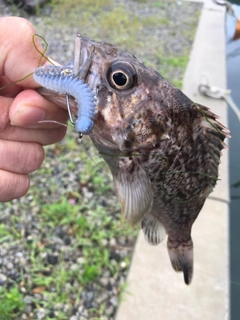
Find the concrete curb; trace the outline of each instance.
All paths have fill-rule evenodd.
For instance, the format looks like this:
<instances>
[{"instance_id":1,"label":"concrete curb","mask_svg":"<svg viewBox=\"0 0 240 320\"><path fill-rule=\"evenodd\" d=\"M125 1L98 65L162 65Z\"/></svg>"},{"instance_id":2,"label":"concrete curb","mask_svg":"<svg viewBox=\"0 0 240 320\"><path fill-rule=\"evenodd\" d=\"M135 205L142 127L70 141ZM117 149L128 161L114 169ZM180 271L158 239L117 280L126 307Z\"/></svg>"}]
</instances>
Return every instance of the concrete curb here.
<instances>
[{"instance_id":1,"label":"concrete curb","mask_svg":"<svg viewBox=\"0 0 240 320\"><path fill-rule=\"evenodd\" d=\"M194 276L192 284L188 287L184 284L182 274L175 273L171 267L166 247L162 244L156 247L151 247L145 242L142 232L140 232L135 248L128 279L128 286L118 310L115 320L144 320L148 319L155 320L184 320L188 319L211 320L216 319L220 320L229 319L229 297L228 214L229 193L228 188L228 159L226 149L223 153L222 162L220 169L220 180L215 190L206 202L203 209L193 227L192 237L194 242ZM220 116L223 124L227 125L227 118L226 105L224 101L199 96L198 89L202 73L207 73L211 79L211 84L226 89L225 44L225 34L224 30L225 20L225 7L217 5L212 0L205 0L195 38L188 67L185 74L183 91L194 101L207 106L214 112Z\"/></svg>"}]
</instances>

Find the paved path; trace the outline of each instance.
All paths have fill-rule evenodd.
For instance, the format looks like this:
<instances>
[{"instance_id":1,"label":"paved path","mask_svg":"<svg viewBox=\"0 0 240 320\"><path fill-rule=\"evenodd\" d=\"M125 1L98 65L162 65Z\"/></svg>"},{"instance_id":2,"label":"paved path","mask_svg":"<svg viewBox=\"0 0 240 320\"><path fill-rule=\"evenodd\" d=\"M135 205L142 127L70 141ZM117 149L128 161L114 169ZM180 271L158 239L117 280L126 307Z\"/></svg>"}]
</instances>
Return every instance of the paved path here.
<instances>
[{"instance_id":1,"label":"paved path","mask_svg":"<svg viewBox=\"0 0 240 320\"><path fill-rule=\"evenodd\" d=\"M207 201L200 215L194 225L192 235L194 242L194 248L195 270L192 284L188 286L184 285L182 273L175 273L171 267L166 247L162 244L156 247L149 246L145 241L141 231L138 238L128 278L128 287L116 316L116 320L210 320L216 320L230 319L229 313L228 248L228 155L224 149L220 171L220 181L211 196ZM212 85L226 88L225 51L225 35L224 31L225 17L225 8L215 4L210 0L205 0L198 26L189 64L185 74L183 91L195 101L208 106L221 117L222 122L227 126L226 104L222 101L218 101L200 96L197 90L202 73L209 73Z\"/></svg>"}]
</instances>

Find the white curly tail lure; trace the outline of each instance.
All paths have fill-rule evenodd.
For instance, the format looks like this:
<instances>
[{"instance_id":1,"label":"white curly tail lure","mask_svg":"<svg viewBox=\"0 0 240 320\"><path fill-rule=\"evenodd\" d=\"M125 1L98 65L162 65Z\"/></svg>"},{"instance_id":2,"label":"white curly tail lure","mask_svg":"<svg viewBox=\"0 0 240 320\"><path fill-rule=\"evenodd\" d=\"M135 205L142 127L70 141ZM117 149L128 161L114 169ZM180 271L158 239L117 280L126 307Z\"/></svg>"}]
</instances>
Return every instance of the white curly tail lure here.
<instances>
[{"instance_id":1,"label":"white curly tail lure","mask_svg":"<svg viewBox=\"0 0 240 320\"><path fill-rule=\"evenodd\" d=\"M93 117L95 113L95 101L94 94L89 88L87 84L82 81L79 77L75 76L72 68L68 67L56 66L52 66L50 65L37 68L34 72L33 76L34 80L42 86L50 90L55 91L59 93L66 94L67 100L68 109L71 122L75 125L76 131L82 134L88 134L90 133L94 123L93 121ZM73 122L68 101L68 94L74 97L78 104L78 117L75 122Z\"/></svg>"}]
</instances>

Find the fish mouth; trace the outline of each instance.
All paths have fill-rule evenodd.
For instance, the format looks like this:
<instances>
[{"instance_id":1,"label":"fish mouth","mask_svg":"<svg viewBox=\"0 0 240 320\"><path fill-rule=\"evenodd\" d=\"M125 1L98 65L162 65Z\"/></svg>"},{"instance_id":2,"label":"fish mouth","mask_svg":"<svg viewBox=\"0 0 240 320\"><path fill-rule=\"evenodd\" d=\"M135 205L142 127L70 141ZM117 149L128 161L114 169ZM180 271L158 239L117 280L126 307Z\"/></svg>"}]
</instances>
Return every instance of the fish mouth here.
<instances>
[{"instance_id":1,"label":"fish mouth","mask_svg":"<svg viewBox=\"0 0 240 320\"><path fill-rule=\"evenodd\" d=\"M95 50L95 46L94 43L87 38L82 36L79 32L75 39L74 55L73 68L74 75L88 84L91 90L95 90L96 88L96 83L98 82L99 78L100 77L97 77L95 73L91 72L91 67Z\"/></svg>"},{"instance_id":2,"label":"fish mouth","mask_svg":"<svg viewBox=\"0 0 240 320\"><path fill-rule=\"evenodd\" d=\"M74 77L79 79L88 85L89 89L93 92L96 97L97 93L97 87L100 80L100 76L96 72L92 72L91 70L95 48L95 44L87 38L78 33L75 39L74 54L74 58L71 62L66 65L66 70L71 71ZM36 90L48 100L52 102L65 109L68 109L66 98L66 94L59 92L54 91L43 87L41 87ZM76 115L78 112L78 104L73 96L69 95L68 102L72 113ZM61 69L64 67L60 65Z\"/></svg>"}]
</instances>

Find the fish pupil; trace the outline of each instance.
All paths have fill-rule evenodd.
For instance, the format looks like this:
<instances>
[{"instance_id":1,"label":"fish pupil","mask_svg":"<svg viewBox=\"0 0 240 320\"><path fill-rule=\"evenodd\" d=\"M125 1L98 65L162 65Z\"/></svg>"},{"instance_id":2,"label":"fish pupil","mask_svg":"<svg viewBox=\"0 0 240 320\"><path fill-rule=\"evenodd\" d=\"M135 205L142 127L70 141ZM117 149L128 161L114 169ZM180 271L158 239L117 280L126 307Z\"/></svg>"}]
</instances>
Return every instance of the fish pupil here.
<instances>
[{"instance_id":1,"label":"fish pupil","mask_svg":"<svg viewBox=\"0 0 240 320\"><path fill-rule=\"evenodd\" d=\"M120 91L127 90L133 88L137 81L137 74L135 69L131 64L127 63L124 61L116 61L118 62L113 62L109 67L107 71L106 77L109 84L112 88Z\"/></svg>"},{"instance_id":2,"label":"fish pupil","mask_svg":"<svg viewBox=\"0 0 240 320\"><path fill-rule=\"evenodd\" d=\"M124 86L127 82L127 78L126 75L120 72L117 72L113 74L113 81L114 81L116 85L120 86Z\"/></svg>"}]
</instances>

